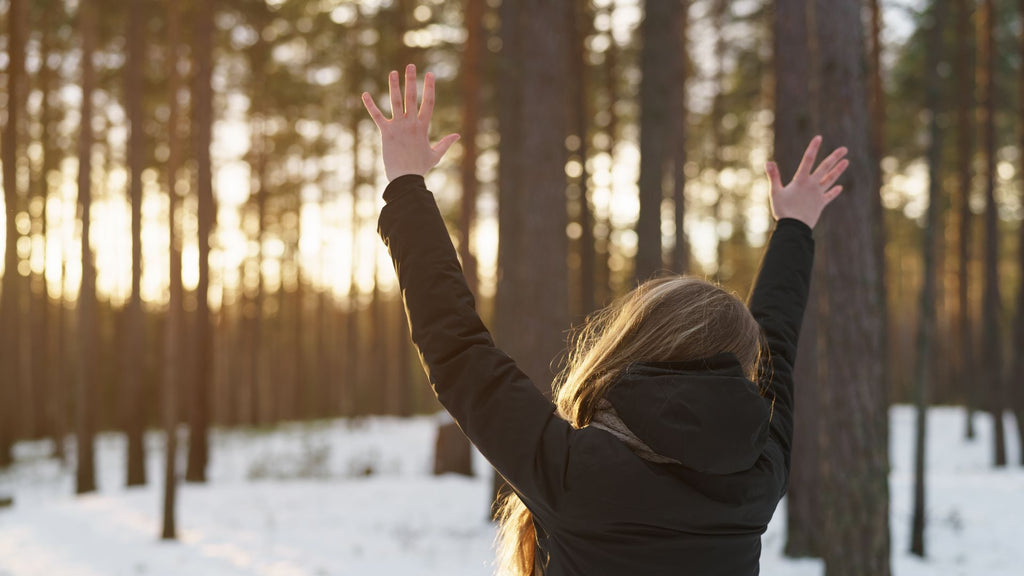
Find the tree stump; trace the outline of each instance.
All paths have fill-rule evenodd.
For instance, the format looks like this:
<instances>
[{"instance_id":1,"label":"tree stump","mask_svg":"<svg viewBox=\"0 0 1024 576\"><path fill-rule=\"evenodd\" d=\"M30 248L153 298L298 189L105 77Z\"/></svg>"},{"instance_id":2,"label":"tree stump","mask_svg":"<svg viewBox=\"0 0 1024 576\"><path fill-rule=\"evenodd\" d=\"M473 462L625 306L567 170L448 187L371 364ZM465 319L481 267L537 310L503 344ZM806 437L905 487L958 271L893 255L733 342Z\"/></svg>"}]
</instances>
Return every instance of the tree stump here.
<instances>
[{"instance_id":1,"label":"tree stump","mask_svg":"<svg viewBox=\"0 0 1024 576\"><path fill-rule=\"evenodd\" d=\"M468 476L473 476L470 443L456 423L452 422L438 426L438 431L435 452L434 474L439 475L451 472Z\"/></svg>"}]
</instances>

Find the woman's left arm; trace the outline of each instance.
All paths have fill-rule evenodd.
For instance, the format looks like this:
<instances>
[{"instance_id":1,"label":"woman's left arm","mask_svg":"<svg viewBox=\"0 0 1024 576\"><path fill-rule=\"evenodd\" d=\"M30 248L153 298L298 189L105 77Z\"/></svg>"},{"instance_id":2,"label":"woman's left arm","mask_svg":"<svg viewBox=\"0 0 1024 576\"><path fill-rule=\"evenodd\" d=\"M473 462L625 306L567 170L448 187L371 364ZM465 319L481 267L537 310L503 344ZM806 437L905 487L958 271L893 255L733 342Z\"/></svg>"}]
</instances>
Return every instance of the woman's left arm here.
<instances>
[{"instance_id":1,"label":"woman's left arm","mask_svg":"<svg viewBox=\"0 0 1024 576\"><path fill-rule=\"evenodd\" d=\"M451 135L432 148L426 136L433 99L433 78L428 74L425 82L423 108L416 118L400 113L402 103L397 100L397 73L392 73L391 91L394 120L386 120L367 95L362 98L382 133L385 166L390 183L384 193L385 204L377 228L393 260L411 329L411 336L436 395L476 447L529 503L551 505L561 490L571 427L554 413L555 407L540 392L509 356L498 349L476 311L474 298L467 285L454 248L432 193L426 187L422 174L434 166L454 139ZM415 69L407 69L406 111L415 110Z\"/></svg>"}]
</instances>

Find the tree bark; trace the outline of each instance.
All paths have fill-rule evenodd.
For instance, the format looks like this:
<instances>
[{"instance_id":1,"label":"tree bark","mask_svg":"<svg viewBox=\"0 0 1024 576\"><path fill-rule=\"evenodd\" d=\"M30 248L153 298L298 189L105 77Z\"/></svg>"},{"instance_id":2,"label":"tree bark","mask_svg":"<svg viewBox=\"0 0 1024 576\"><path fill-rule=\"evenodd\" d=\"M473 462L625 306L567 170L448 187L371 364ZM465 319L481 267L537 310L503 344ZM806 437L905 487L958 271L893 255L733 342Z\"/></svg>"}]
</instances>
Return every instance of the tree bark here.
<instances>
[{"instance_id":1,"label":"tree bark","mask_svg":"<svg viewBox=\"0 0 1024 576\"><path fill-rule=\"evenodd\" d=\"M19 259L16 248L20 235L16 226L18 209L17 172L17 124L21 114L19 96L24 64L24 41L19 23L19 12L25 8L22 0L10 0L7 13L8 54L6 119L0 136L2 152L4 200L6 213L6 242L4 271L0 293L0 330L2 337L0 344L0 361L4 366L13 367L13 374L0 384L0 396L3 406L0 410L0 469L13 463L12 446L17 433L19 368L20 359L19 314L20 284L18 270Z\"/></svg>"},{"instance_id":2,"label":"tree bark","mask_svg":"<svg viewBox=\"0 0 1024 576\"><path fill-rule=\"evenodd\" d=\"M186 480L190 482L205 482L208 459L208 417L212 360L212 343L211 316L208 303L210 242L215 220L215 208L212 187L212 170L210 154L213 119L212 63L214 17L216 0L208 0L199 4L196 24L195 65L193 119L197 173L198 197L199 274L195 317L196 327L196 362L190 399L190 436Z\"/></svg>"},{"instance_id":3,"label":"tree bark","mask_svg":"<svg viewBox=\"0 0 1024 576\"><path fill-rule=\"evenodd\" d=\"M178 2L167 2L167 65L169 111L167 131L168 137L167 181L168 213L167 218L169 250L169 297L164 346L162 411L166 445L161 539L176 539L176 532L177 440L179 390L182 382L179 371L181 342L183 323L183 293L180 244L175 220L178 198L177 190L178 172L181 161L181 142L179 136L179 102L178 95L181 88L181 78L178 70L181 21Z\"/></svg>"},{"instance_id":4,"label":"tree bark","mask_svg":"<svg viewBox=\"0 0 1024 576\"><path fill-rule=\"evenodd\" d=\"M92 59L95 48L97 23L95 11L97 7L94 0L83 0L79 5L79 25L82 38L82 101L79 139L78 144L78 207L81 224L81 263L82 267L81 284L78 297L78 342L79 360L76 393L76 450L77 454L76 493L80 494L92 492L96 490L93 444L95 417L97 333L96 324L96 270L90 243L91 213L91 160L93 140L92 120L93 110L92 98L96 80Z\"/></svg>"},{"instance_id":5,"label":"tree bark","mask_svg":"<svg viewBox=\"0 0 1024 576\"><path fill-rule=\"evenodd\" d=\"M843 145L848 148L851 166L843 180L845 191L822 216L818 226L823 252L824 282L819 293L826 314L820 320L820 334L824 339L824 377L821 381L822 405L822 438L824 523L822 552L828 576L864 575L883 576L890 575L890 543L889 526L887 392L881 363L883 325L880 284L882 263L873 241L878 215L872 205L880 191L871 162L863 62L864 47L859 0L817 0L815 21L820 67L819 71L821 132L827 147Z\"/></svg>"},{"instance_id":6,"label":"tree bark","mask_svg":"<svg viewBox=\"0 0 1024 576\"><path fill-rule=\"evenodd\" d=\"M1021 283L1018 289L1018 300L1016 314L1015 346L1013 379L1007 382L1012 388L1011 396L1014 400L1014 408L1018 432L1018 446L1020 450L1020 462L1024 467L1024 352L1024 307L1024 282ZM1019 117L1021 121L1020 136L1020 150L1024 151L1024 65L1019 70L1020 76L1019 80L1020 102ZM1024 223L1019 228L1018 252L1020 276L1024 280ZM1019 21L1024 25L1024 0L1020 0ZM1024 36L1020 43L1020 62L1024 63Z\"/></svg>"},{"instance_id":7,"label":"tree bark","mask_svg":"<svg viewBox=\"0 0 1024 576\"><path fill-rule=\"evenodd\" d=\"M690 257L690 247L685 231L685 186L686 182L685 167L687 160L688 117L687 84L689 73L689 60L688 33L689 21L688 15L690 4L690 0L681 0L678 10L677 31L675 36L676 46L674 50L675 78L676 83L672 107L674 118L672 123L674 136L672 140L673 162L673 195L675 234L675 243L672 255L672 270L680 274L689 273Z\"/></svg>"},{"instance_id":8,"label":"tree bark","mask_svg":"<svg viewBox=\"0 0 1024 576\"><path fill-rule=\"evenodd\" d=\"M916 410L914 457L914 478L910 552L923 558L926 554L924 536L926 519L925 498L927 419L927 406L929 395L929 384L933 378L933 360L936 338L936 247L935 238L940 232L941 159L942 141L938 122L940 81L938 68L942 60L942 35L944 20L944 0L932 1L926 69L926 99L929 112L929 138L928 153L929 175L929 200L921 245L923 257L923 279L920 297L920 306L913 394Z\"/></svg>"},{"instance_id":9,"label":"tree bark","mask_svg":"<svg viewBox=\"0 0 1024 576\"><path fill-rule=\"evenodd\" d=\"M145 18L143 0L132 0L126 31L127 55L125 83L125 96L130 131L127 153L130 176L129 201L131 206L132 274L131 295L125 312L124 365L124 379L122 383L122 419L127 437L127 486L133 486L146 484L144 438L145 401L143 367L146 346L141 294L142 253L141 238L142 175L144 160L145 146L142 94L142 68L145 57L145 45L143 41Z\"/></svg>"},{"instance_id":10,"label":"tree bark","mask_svg":"<svg viewBox=\"0 0 1024 576\"><path fill-rule=\"evenodd\" d=\"M818 293L823 267L815 267L808 303L802 326L794 374L795 388L794 439L787 502L788 521L785 554L791 557L817 557L821 555L821 526L825 523L819 494L821 457L818 444L820 435L819 407L821 382L818 376L819 341L817 326ZM794 174L801 160L804 146L819 129L818 104L813 88L816 53L811 50L811 44L817 44L808 32L814 30L815 2L806 0L781 0L776 2L774 28L776 89L774 99L774 157L783 175Z\"/></svg>"},{"instance_id":11,"label":"tree bark","mask_svg":"<svg viewBox=\"0 0 1024 576\"><path fill-rule=\"evenodd\" d=\"M637 246L634 270L634 281L638 283L646 280L664 267L661 238L661 206L665 197L664 182L672 145L673 108L676 104L678 44L678 13L681 5L677 1L646 0L644 6L644 18L641 24L643 43L641 55L640 114L640 149L639 214L636 226Z\"/></svg>"},{"instance_id":12,"label":"tree bark","mask_svg":"<svg viewBox=\"0 0 1024 576\"><path fill-rule=\"evenodd\" d=\"M979 73L978 84L981 90L982 142L985 157L986 207L984 218L984 289L982 301L982 382L987 390L987 409L993 418L994 428L994 465L999 468L1006 465L1005 429L1003 419L1005 403L1002 381L1002 349L1003 341L1000 324L1001 306L998 278L998 217L994 194L996 185L995 86L995 9L993 0L984 0L979 25L981 32L979 48Z\"/></svg>"},{"instance_id":13,"label":"tree bark","mask_svg":"<svg viewBox=\"0 0 1024 576\"><path fill-rule=\"evenodd\" d=\"M974 333L969 295L971 224L973 217L970 207L972 172L974 126L971 121L971 111L974 107L974 85L969 82L959 82L957 93L957 152L959 207L958 248L959 252L958 287L958 307L955 333L959 335L959 341L955 347L958 352L958 384L966 388L965 393L966 403L965 436L969 439L974 438L973 413L977 404L976 387L971 384L971 374L976 374L974 347L976 339ZM956 33L957 41L956 78L973 78L971 55L974 39L971 35L971 11L968 0L957 0Z\"/></svg>"}]
</instances>

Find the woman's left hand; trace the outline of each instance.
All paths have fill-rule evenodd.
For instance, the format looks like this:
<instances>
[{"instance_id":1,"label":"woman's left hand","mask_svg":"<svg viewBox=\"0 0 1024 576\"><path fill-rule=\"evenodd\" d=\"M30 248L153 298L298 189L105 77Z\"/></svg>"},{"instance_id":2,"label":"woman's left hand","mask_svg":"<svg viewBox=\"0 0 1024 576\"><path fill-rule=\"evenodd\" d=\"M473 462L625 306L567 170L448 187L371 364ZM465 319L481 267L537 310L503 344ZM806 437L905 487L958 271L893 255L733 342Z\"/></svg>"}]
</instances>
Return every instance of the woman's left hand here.
<instances>
[{"instance_id":1,"label":"woman's left hand","mask_svg":"<svg viewBox=\"0 0 1024 576\"><path fill-rule=\"evenodd\" d=\"M393 70L389 76L390 97L392 108L392 119L388 120L378 108L369 93L362 93L362 101L382 134L382 151L387 179L391 181L400 176L410 174L424 175L438 163L453 143L459 139L459 134L450 134L431 146L428 135L434 104L434 76L428 72L425 76L422 106L416 112L417 96L416 69L411 63L406 69L406 81L404 107L399 84L399 73Z\"/></svg>"}]
</instances>

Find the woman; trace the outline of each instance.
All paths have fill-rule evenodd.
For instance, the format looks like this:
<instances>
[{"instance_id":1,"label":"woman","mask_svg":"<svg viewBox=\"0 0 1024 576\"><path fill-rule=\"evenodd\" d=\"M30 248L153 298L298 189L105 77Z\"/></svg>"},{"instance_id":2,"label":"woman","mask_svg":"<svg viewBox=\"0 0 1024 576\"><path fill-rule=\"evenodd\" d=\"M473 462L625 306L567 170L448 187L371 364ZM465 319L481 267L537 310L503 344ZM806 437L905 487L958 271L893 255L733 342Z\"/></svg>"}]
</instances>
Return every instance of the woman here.
<instances>
[{"instance_id":1,"label":"woman","mask_svg":"<svg viewBox=\"0 0 1024 576\"><path fill-rule=\"evenodd\" d=\"M841 147L811 172L822 138L814 137L792 182L784 187L775 164L767 164L773 218L777 220L748 307L719 287L693 277L672 276L650 280L591 317L575 339L568 366L555 382L554 402L547 400L508 356L496 347L478 315L442 218L422 176L437 163L458 136L450 134L431 147L427 134L434 101L434 78L426 74L422 106L417 110L416 68L408 66L403 104L397 71L389 75L393 119L387 120L367 93L362 99L382 135L382 152L388 180L378 230L394 262L416 346L437 397L474 444L512 486L514 492L504 504L498 541L499 573L518 575L742 575L759 573L760 538L787 486L792 432L792 372L812 269L813 229L823 208L842 191L835 183L849 164Z\"/></svg>"}]
</instances>

